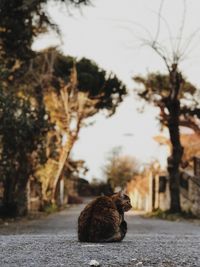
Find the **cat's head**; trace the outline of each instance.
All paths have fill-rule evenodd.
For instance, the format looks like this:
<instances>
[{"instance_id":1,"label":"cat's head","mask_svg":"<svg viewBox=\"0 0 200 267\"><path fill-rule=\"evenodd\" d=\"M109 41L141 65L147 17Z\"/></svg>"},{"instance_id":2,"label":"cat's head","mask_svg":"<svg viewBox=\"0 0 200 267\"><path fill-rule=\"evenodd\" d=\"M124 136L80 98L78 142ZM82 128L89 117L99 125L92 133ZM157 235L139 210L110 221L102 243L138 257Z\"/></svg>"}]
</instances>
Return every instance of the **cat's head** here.
<instances>
[{"instance_id":1,"label":"cat's head","mask_svg":"<svg viewBox=\"0 0 200 267\"><path fill-rule=\"evenodd\" d=\"M111 196L112 200L116 203L117 206L125 212L131 209L132 208L131 203L129 196L123 193L123 191L119 191L121 192L116 193Z\"/></svg>"}]
</instances>

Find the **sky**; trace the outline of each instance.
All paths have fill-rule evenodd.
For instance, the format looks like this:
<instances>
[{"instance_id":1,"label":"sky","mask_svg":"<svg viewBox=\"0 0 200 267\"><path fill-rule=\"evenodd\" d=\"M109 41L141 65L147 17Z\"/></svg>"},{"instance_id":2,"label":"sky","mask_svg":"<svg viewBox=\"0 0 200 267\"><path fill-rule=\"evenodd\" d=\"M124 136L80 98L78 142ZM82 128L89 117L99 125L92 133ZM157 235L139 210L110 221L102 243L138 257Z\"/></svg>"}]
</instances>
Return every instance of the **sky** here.
<instances>
[{"instance_id":1,"label":"sky","mask_svg":"<svg viewBox=\"0 0 200 267\"><path fill-rule=\"evenodd\" d=\"M52 2L48 7L48 11L54 21L59 27L61 31L61 38L52 32L38 38L32 47L37 50L52 46L58 46L64 53L78 58L85 57L95 61L98 65L109 72L114 72L127 86L130 94L119 107L115 115L108 119L103 114L99 114L93 118L94 125L81 129L79 138L72 152L73 158L78 159L84 159L90 170L86 177L90 181L93 177L103 179L102 168L105 164L109 152L115 147L122 147L123 154L129 155L138 159L144 166L158 157L162 165L165 166L168 151L166 147L160 146L154 141L153 137L159 134L160 127L158 122L155 118L158 113L157 109L147 106L142 114L138 112L142 105L133 93L135 86L132 77L139 74L144 75L151 71L160 71L166 74L166 67L162 60L146 43L156 38L169 55L172 51L177 49L185 54L184 58L180 65L181 70L188 79L197 86L200 86L199 66L200 62L200 19L199 15L200 1L196 0L162 0L92 0L92 5L75 10L64 5L60 6ZM157 13L161 14L160 19ZM163 135L167 135L166 131Z\"/></svg>"}]
</instances>

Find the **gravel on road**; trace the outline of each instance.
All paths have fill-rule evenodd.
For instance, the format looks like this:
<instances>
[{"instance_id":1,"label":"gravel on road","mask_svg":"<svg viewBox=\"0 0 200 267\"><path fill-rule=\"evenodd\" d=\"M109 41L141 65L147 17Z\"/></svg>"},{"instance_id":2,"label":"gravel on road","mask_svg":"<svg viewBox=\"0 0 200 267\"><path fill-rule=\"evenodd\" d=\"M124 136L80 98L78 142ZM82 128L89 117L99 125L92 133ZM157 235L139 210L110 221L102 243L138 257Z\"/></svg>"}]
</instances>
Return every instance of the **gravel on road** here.
<instances>
[{"instance_id":1,"label":"gravel on road","mask_svg":"<svg viewBox=\"0 0 200 267\"><path fill-rule=\"evenodd\" d=\"M128 232L125 239L120 243L92 244L94 243L81 243L77 241L77 218L84 205L78 206L74 206L68 209L39 220L8 225L0 228L0 267L27 267L31 266L38 267L53 267L60 266L79 267L90 266L90 262L94 260L102 266L109 267L115 266L118 267L141 266L195 266L200 267L200 226L186 222L173 222L155 219L146 219L130 211L126 216L128 224Z\"/></svg>"}]
</instances>

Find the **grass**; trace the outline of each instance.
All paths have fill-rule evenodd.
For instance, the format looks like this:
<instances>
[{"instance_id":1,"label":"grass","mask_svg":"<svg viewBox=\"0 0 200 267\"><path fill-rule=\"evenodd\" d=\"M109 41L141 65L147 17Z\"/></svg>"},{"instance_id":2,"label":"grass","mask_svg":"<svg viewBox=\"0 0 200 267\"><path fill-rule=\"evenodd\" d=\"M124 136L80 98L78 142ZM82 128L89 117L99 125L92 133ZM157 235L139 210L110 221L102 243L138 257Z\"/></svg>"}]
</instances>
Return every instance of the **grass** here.
<instances>
[{"instance_id":1,"label":"grass","mask_svg":"<svg viewBox=\"0 0 200 267\"><path fill-rule=\"evenodd\" d=\"M146 218L157 218L165 220L173 221L192 220L198 219L199 218L190 212L191 211L187 212L183 211L178 213L171 213L168 209L167 211L163 211L159 209L155 210L155 211L142 215Z\"/></svg>"},{"instance_id":2,"label":"grass","mask_svg":"<svg viewBox=\"0 0 200 267\"><path fill-rule=\"evenodd\" d=\"M59 207L55 204L51 204L47 205L44 209L44 212L48 214L49 214L59 211Z\"/></svg>"}]
</instances>

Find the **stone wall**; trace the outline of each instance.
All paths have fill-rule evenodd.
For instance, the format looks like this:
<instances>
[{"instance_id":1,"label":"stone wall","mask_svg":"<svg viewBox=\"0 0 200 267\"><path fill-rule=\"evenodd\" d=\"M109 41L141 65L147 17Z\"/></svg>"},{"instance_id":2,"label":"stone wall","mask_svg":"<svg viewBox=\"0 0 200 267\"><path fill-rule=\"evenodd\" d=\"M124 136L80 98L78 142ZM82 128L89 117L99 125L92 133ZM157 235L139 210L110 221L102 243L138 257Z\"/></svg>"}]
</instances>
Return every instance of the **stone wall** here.
<instances>
[{"instance_id":1,"label":"stone wall","mask_svg":"<svg viewBox=\"0 0 200 267\"><path fill-rule=\"evenodd\" d=\"M181 187L181 206L184 211L191 212L195 215L199 217L200 217L200 177L198 177L191 173L192 172L184 171L181 176L181 180L184 182Z\"/></svg>"},{"instance_id":2,"label":"stone wall","mask_svg":"<svg viewBox=\"0 0 200 267\"><path fill-rule=\"evenodd\" d=\"M161 173L153 176L154 181L153 179L154 188L151 189L154 190L155 198L155 200L152 206L152 210L160 209L163 210L168 210L170 207L170 195L169 186L168 177L167 173Z\"/></svg>"},{"instance_id":3,"label":"stone wall","mask_svg":"<svg viewBox=\"0 0 200 267\"><path fill-rule=\"evenodd\" d=\"M181 172L180 183L180 195L181 207L183 211L190 212L195 215L199 217L200 217L200 159L195 157L194 160L194 165L193 169L188 169ZM164 190L160 190L162 186L161 175L158 175L154 177L155 181L155 204L153 207L154 209L159 208L162 210L168 210L170 206L170 200L169 181L168 177L166 174L165 182L166 184Z\"/></svg>"}]
</instances>

